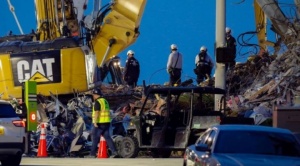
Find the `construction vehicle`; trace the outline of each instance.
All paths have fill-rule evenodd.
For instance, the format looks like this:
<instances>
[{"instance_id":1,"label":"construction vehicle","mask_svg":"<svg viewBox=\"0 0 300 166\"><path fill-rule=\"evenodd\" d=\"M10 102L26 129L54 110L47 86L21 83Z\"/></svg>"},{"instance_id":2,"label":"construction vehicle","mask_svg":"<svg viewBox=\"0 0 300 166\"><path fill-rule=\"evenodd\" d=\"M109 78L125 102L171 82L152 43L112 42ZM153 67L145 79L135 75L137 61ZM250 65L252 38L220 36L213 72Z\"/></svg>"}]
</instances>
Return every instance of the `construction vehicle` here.
<instances>
[{"instance_id":1,"label":"construction vehicle","mask_svg":"<svg viewBox=\"0 0 300 166\"><path fill-rule=\"evenodd\" d=\"M8 100L10 95L16 98L22 98L22 86L23 82L28 80L37 82L37 93L46 96L50 96L49 91L60 96L71 94L76 90L78 92L84 92L99 85L104 81L109 83L118 85L123 84L122 73L120 68L118 54L135 42L139 35L139 27L146 3L146 0L139 0L135 1L125 0L115 0L104 6L96 13L95 17L91 16L86 16L83 21L77 20L75 9L72 0L35 0L37 27L37 31L30 34L4 36L0 38L0 93L2 93L1 99Z\"/></svg>"},{"instance_id":2,"label":"construction vehicle","mask_svg":"<svg viewBox=\"0 0 300 166\"><path fill-rule=\"evenodd\" d=\"M221 88L188 86L189 87L157 87L153 86L148 88L143 105L135 117L132 117L130 124L127 128L127 133L117 145L120 155L124 158L133 158L137 156L139 151L151 151L151 155L154 157L169 157L172 151L182 151L189 145L193 144L202 132L212 125L234 123L240 123L255 124L252 118L227 117L225 107L226 103L225 98L226 91ZM209 104L209 101L213 101L214 94L218 94L223 96L218 110L214 110L214 104L213 102ZM158 102L154 105L150 102L154 97Z\"/></svg>"}]
</instances>

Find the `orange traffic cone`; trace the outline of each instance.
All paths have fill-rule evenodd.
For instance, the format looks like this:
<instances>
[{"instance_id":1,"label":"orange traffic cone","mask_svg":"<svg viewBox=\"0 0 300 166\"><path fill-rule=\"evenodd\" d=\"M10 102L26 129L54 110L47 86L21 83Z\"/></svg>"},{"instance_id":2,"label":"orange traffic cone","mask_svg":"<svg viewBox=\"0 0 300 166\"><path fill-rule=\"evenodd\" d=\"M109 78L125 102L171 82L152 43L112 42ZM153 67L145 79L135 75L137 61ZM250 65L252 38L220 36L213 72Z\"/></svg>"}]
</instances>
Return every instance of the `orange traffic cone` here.
<instances>
[{"instance_id":1,"label":"orange traffic cone","mask_svg":"<svg viewBox=\"0 0 300 166\"><path fill-rule=\"evenodd\" d=\"M107 146L106 141L102 135L100 138L100 140L98 148L98 153L97 158L108 158L107 150Z\"/></svg>"},{"instance_id":2,"label":"orange traffic cone","mask_svg":"<svg viewBox=\"0 0 300 166\"><path fill-rule=\"evenodd\" d=\"M47 151L46 135L46 130L44 122L43 124L42 122L41 127L40 139L39 141L38 152L37 157L46 157L48 156Z\"/></svg>"}]
</instances>

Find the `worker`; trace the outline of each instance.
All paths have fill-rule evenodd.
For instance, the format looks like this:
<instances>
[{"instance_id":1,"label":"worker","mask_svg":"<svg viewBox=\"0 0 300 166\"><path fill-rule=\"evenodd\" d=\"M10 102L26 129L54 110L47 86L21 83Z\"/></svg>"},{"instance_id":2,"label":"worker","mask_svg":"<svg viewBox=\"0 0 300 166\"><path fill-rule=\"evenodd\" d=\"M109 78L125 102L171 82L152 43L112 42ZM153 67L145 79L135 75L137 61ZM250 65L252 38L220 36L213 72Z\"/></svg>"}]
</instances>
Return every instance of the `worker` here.
<instances>
[{"instance_id":1,"label":"worker","mask_svg":"<svg viewBox=\"0 0 300 166\"><path fill-rule=\"evenodd\" d=\"M93 157L92 158L96 157L96 152L99 141L100 140L100 136L102 136L105 138L106 142L112 153L111 158L114 158L118 156L115 146L111 137L110 138L109 129L111 120L110 113L109 103L107 101L103 96L101 91L98 87L92 91L94 102L95 100L94 105L92 113L92 121L93 125L92 134L92 145L91 149L90 156L87 157Z\"/></svg>"},{"instance_id":2,"label":"worker","mask_svg":"<svg viewBox=\"0 0 300 166\"><path fill-rule=\"evenodd\" d=\"M168 72L170 76L170 80L169 82L171 86L177 85L181 84L181 80L182 62L183 62L182 58L182 54L177 51L178 49L178 48L176 44L172 44L170 47L171 49L171 53L169 55L167 65L167 72Z\"/></svg>"},{"instance_id":3,"label":"worker","mask_svg":"<svg viewBox=\"0 0 300 166\"><path fill-rule=\"evenodd\" d=\"M233 49L232 50L233 55L234 57L234 61L230 63L226 64L226 69L227 71L228 67L230 68L234 66L235 65L236 51L236 40L231 34L231 28L227 27L225 29L226 35L225 39L226 43L226 47L229 48Z\"/></svg>"},{"instance_id":4,"label":"worker","mask_svg":"<svg viewBox=\"0 0 300 166\"><path fill-rule=\"evenodd\" d=\"M201 45L199 54L196 55L195 60L195 67L194 71L197 76L197 83L199 84L206 79L210 79L211 72L213 67L214 67L214 63L211 58L207 52L207 50L206 46L202 46Z\"/></svg>"},{"instance_id":5,"label":"worker","mask_svg":"<svg viewBox=\"0 0 300 166\"><path fill-rule=\"evenodd\" d=\"M127 53L127 58L125 67L124 72L124 79L127 84L131 87L133 88L136 87L140 72L140 66L138 61L134 56L135 53L131 50L130 49Z\"/></svg>"},{"instance_id":6,"label":"worker","mask_svg":"<svg viewBox=\"0 0 300 166\"><path fill-rule=\"evenodd\" d=\"M88 9L87 8L88 0L73 0L73 5L75 9L75 13L77 14L77 19L79 26L81 21L82 21L84 13L84 10Z\"/></svg>"},{"instance_id":7,"label":"worker","mask_svg":"<svg viewBox=\"0 0 300 166\"><path fill-rule=\"evenodd\" d=\"M79 42L79 38L80 34L78 25L76 21L77 20L71 20L73 21L69 21L67 25L68 29L70 33L70 37L71 35L75 40L75 41Z\"/></svg>"}]
</instances>

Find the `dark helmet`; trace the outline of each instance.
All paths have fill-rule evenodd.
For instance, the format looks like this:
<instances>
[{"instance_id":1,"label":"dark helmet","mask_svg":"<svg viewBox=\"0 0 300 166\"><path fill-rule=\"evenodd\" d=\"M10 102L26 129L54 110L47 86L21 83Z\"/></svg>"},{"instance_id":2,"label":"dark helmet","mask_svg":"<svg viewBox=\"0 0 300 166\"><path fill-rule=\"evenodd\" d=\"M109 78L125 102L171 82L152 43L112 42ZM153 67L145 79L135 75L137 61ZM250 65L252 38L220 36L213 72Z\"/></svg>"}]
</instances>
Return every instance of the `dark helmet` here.
<instances>
[{"instance_id":1,"label":"dark helmet","mask_svg":"<svg viewBox=\"0 0 300 166\"><path fill-rule=\"evenodd\" d=\"M99 88L95 88L94 90L93 88L92 94L96 94L102 96L102 93L100 89Z\"/></svg>"}]
</instances>

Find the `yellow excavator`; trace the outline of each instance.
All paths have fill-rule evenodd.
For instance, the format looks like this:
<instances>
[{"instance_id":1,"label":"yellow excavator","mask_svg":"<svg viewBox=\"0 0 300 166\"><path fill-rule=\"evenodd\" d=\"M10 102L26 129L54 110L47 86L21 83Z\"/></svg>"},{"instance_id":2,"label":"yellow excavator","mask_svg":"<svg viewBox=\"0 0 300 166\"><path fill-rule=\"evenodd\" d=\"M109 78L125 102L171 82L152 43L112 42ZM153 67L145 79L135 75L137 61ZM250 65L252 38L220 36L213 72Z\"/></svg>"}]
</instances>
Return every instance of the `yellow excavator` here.
<instances>
[{"instance_id":1,"label":"yellow excavator","mask_svg":"<svg viewBox=\"0 0 300 166\"><path fill-rule=\"evenodd\" d=\"M146 0L114 0L97 11L95 15L84 17L82 21L78 21L76 15L76 10L72 0L35 0L37 27L37 31L31 34L21 35L13 35L5 36L0 38L0 87L1 99L10 99L11 96L18 98L22 98L22 84L28 80L37 82L37 93L45 96L49 96L51 92L58 95L64 95L73 94L74 90L81 92L85 92L99 85L104 81L113 84L123 84L122 73L120 68L118 54L135 42L139 35L139 28L146 3Z\"/></svg>"}]
</instances>

